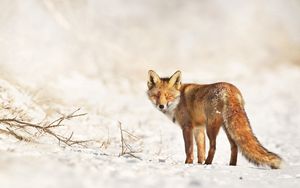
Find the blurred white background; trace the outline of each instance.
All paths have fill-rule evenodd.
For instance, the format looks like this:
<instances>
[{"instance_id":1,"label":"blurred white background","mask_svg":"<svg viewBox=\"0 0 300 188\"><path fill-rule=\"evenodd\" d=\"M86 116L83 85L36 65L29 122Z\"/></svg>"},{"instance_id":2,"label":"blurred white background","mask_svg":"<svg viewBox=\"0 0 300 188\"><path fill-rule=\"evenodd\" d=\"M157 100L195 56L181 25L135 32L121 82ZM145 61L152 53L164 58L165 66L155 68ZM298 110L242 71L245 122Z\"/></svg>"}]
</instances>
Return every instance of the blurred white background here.
<instances>
[{"instance_id":1,"label":"blurred white background","mask_svg":"<svg viewBox=\"0 0 300 188\"><path fill-rule=\"evenodd\" d=\"M57 117L58 113L71 112L80 107L87 116L73 121L66 122L66 127L70 132L74 131L74 138L95 139L100 140L105 146L96 144L89 148L73 147L58 147L56 142L47 137L37 143L20 141L11 136L0 134L0 177L1 187L64 187L68 188L81 187L195 187L203 186L222 187L299 187L300 167L300 134L300 99L300 0L105 0L0 0L0 116L15 117L21 112L34 122L39 122L47 115L51 118ZM148 69L154 69L162 76L169 76L178 69L182 71L183 82L207 83L221 81L227 81L236 85L242 91L246 104L246 110L255 134L264 146L282 157L289 166L283 170L267 171L253 166L240 155L237 167L228 167L230 147L225 134L222 130L218 138L216 155L212 166L184 165L184 151L181 130L152 106L145 93L147 89L146 82ZM138 154L141 160L119 156L121 148L120 142L119 120L124 128L140 138L132 147L142 151ZM69 135L65 130L61 130L62 134Z\"/></svg>"},{"instance_id":2,"label":"blurred white background","mask_svg":"<svg viewBox=\"0 0 300 188\"><path fill-rule=\"evenodd\" d=\"M199 73L200 79L203 73L214 78L225 79L229 76L233 77L266 69L271 69L283 65L300 65L300 2L296 0L249 0L245 1L233 0L226 1L218 0L150 0L28 0L24 1L16 0L0 0L0 66L1 77L20 83L29 87L41 86L46 82L73 71L77 71L91 77L103 78L112 76L122 78L138 80L144 79L148 69L155 69L165 74L169 74L177 69L187 72Z\"/></svg>"}]
</instances>

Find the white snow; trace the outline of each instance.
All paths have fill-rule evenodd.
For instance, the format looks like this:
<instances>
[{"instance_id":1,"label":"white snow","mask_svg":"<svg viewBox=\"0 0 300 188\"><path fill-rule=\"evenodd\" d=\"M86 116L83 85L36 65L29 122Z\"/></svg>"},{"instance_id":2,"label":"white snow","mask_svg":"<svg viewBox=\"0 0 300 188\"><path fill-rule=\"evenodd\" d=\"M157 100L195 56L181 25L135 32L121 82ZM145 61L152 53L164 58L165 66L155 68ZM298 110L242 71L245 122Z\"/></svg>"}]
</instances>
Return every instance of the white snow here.
<instances>
[{"instance_id":1,"label":"white snow","mask_svg":"<svg viewBox=\"0 0 300 188\"><path fill-rule=\"evenodd\" d=\"M49 121L80 108L80 113L89 113L85 116L63 122L65 126L56 130L66 136L73 132L75 139L98 140L85 146L60 146L55 139L44 135L35 142L18 141L13 137L0 133L0 188L6 188L41 188L62 187L66 188L123 187L233 187L300 187L300 103L299 96L300 68L299 64L300 54L300 25L299 2L278 0L269 5L266 1L248 1L244 4L234 0L229 3L221 1L185 1L177 0L172 3L166 0L142 1L138 0L122 1L102 1L95 0L58 3L48 0L41 2L30 0L11 3L7 1L0 1L0 10L3 14L0 18L0 118L13 118L19 114L26 121L39 122L45 118ZM184 165L185 154L181 130L153 106L146 96L148 69L155 69L162 77L171 75L179 68L182 72L183 82L210 83L220 81L226 81L235 84L242 92L253 131L264 146L282 157L286 163L283 169L273 170L266 167L256 167L239 155L237 167L228 166L230 155L230 145L223 131L218 136L216 154L212 165ZM135 153L136 158L129 155L121 156L120 121L122 128L135 136L124 133L125 139Z\"/></svg>"}]
</instances>

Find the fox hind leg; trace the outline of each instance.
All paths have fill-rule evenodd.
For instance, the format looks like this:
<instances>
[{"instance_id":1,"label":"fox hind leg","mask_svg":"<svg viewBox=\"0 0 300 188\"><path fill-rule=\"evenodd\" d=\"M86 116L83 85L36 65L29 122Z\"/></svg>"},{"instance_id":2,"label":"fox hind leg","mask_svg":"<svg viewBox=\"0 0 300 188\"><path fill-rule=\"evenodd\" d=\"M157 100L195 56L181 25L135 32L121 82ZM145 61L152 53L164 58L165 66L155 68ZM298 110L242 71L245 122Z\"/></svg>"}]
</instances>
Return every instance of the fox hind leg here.
<instances>
[{"instance_id":1,"label":"fox hind leg","mask_svg":"<svg viewBox=\"0 0 300 188\"><path fill-rule=\"evenodd\" d=\"M238 149L237 145L231 137L226 129L224 129L226 134L231 146L231 155L229 165L236 166L237 162Z\"/></svg>"},{"instance_id":2,"label":"fox hind leg","mask_svg":"<svg viewBox=\"0 0 300 188\"><path fill-rule=\"evenodd\" d=\"M209 145L210 145L209 149L208 156L205 161L205 164L211 164L213 160L216 148L216 138L221 126L222 121L221 120L220 118L217 118L213 120L208 120L206 129L207 135L209 139Z\"/></svg>"}]
</instances>

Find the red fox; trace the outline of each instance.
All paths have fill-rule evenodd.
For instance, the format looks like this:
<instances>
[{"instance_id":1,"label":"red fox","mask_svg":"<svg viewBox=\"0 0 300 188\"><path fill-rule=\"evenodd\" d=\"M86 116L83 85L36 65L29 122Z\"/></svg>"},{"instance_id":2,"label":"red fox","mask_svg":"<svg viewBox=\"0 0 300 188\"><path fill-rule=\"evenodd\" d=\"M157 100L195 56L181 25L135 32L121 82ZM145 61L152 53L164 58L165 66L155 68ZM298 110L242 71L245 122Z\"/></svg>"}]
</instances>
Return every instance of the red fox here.
<instances>
[{"instance_id":1,"label":"red fox","mask_svg":"<svg viewBox=\"0 0 300 188\"><path fill-rule=\"evenodd\" d=\"M283 160L276 154L269 151L263 147L253 133L245 111L243 98L240 91L233 84L222 82L204 85L196 84L181 84L181 71L175 72L171 77L161 78L153 70L149 70L148 89L147 93L149 98L156 108L169 117L174 123L178 123L182 129L185 146L186 159L184 163L193 163L193 138L196 141L198 157L198 163L203 164L211 164L213 160L216 148L216 137L222 125L231 146L231 155L229 165L236 165L237 161L238 148L248 160L256 165L267 165L273 169L279 169ZM205 128L209 141L209 149L207 158L205 160Z\"/></svg>"}]
</instances>

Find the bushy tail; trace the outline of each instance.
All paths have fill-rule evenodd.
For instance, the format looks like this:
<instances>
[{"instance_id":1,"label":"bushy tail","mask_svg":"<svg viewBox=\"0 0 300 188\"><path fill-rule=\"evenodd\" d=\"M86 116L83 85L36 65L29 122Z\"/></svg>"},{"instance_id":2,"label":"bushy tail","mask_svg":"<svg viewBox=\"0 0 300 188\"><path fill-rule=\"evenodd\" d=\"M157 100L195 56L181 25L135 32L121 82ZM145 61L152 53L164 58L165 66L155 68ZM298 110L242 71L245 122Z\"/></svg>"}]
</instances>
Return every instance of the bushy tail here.
<instances>
[{"instance_id":1,"label":"bushy tail","mask_svg":"<svg viewBox=\"0 0 300 188\"><path fill-rule=\"evenodd\" d=\"M224 110L225 129L226 129L231 137L235 142L238 146L241 152L248 160L256 165L268 165L273 169L277 169L281 167L282 159L278 155L269 151L260 144L260 143L253 133L248 119L245 111L242 105L238 102L235 103L227 104Z\"/></svg>"}]
</instances>

